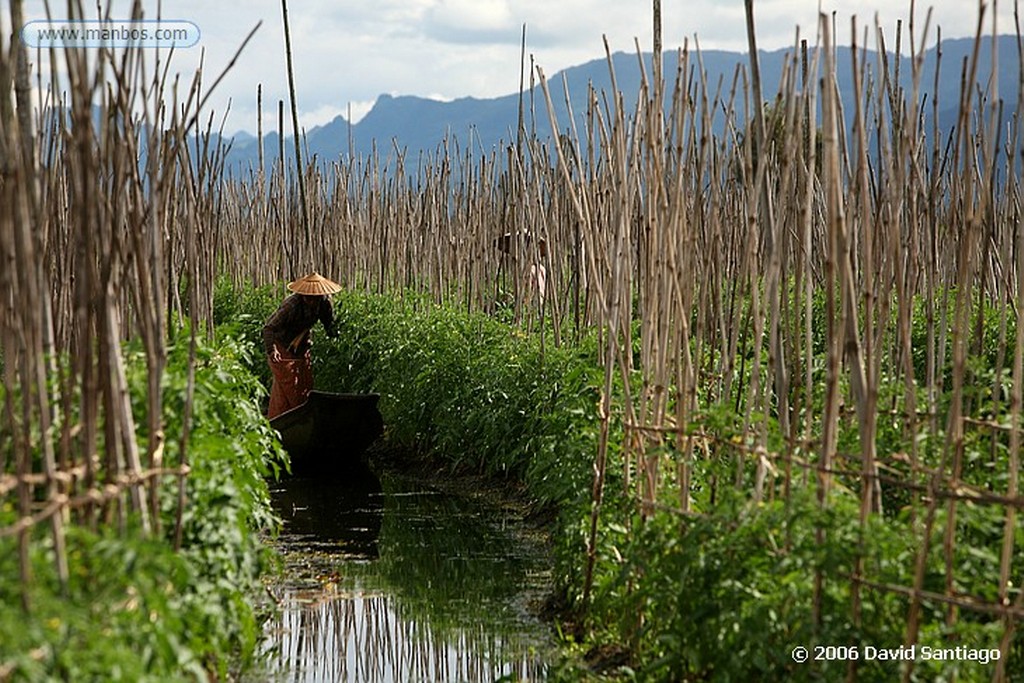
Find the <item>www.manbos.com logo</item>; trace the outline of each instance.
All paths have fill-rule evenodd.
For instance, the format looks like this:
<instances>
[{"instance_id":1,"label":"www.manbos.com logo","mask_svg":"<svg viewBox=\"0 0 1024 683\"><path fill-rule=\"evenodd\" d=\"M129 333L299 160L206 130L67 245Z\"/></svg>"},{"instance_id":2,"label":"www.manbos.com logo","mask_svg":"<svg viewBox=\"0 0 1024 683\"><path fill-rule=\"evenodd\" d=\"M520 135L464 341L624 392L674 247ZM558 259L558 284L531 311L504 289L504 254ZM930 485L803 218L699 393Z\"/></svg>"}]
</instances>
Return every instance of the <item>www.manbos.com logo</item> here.
<instances>
[{"instance_id":1,"label":"www.manbos.com logo","mask_svg":"<svg viewBox=\"0 0 1024 683\"><path fill-rule=\"evenodd\" d=\"M200 30L193 22L181 20L36 20L26 23L21 32L22 41L30 48L56 49L81 47L92 48L139 47L186 48L199 44Z\"/></svg>"}]
</instances>

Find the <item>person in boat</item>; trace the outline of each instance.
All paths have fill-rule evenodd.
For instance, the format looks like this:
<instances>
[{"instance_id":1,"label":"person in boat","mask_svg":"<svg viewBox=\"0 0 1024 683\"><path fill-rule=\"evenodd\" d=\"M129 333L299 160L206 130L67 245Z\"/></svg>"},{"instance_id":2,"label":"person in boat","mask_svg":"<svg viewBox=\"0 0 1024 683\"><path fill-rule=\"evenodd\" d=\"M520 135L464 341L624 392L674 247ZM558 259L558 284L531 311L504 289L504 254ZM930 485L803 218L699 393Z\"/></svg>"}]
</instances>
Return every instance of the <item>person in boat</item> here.
<instances>
[{"instance_id":1,"label":"person in boat","mask_svg":"<svg viewBox=\"0 0 1024 683\"><path fill-rule=\"evenodd\" d=\"M317 321L321 322L328 336L334 336L334 323L333 310L329 297L342 290L340 285L314 272L287 285L292 294L285 299L277 310L267 321L263 329L263 344L273 378L267 416L270 420L282 413L305 403L313 386L310 351L311 347L311 330Z\"/></svg>"}]
</instances>

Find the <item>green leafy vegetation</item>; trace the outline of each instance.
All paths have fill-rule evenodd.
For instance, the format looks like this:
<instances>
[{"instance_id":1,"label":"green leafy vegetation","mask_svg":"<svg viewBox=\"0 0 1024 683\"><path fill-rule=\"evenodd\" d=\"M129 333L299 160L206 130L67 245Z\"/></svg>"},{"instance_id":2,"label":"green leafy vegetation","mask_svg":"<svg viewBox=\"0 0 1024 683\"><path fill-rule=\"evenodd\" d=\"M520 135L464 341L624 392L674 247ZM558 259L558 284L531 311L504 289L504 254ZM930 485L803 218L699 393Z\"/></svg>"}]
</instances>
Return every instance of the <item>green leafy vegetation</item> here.
<instances>
[{"instance_id":1,"label":"green leafy vegetation","mask_svg":"<svg viewBox=\"0 0 1024 683\"><path fill-rule=\"evenodd\" d=\"M259 616L253 599L261 585L258 578L274 563L258 532L275 528L266 482L284 463L283 455L257 405L262 385L247 369L246 347L225 336L216 343L199 343L196 356L194 401L188 455L191 470L186 478L180 552L174 549L178 478L167 475L161 500L161 535L146 535L129 514L123 524L67 524L69 582L63 591L54 568L52 538L36 527L31 538L31 581L20 584L16 538L0 540L0 679L25 680L125 681L207 680L211 675L222 679L252 663L261 634ZM188 334L179 332L179 343L169 348L164 390L165 462L178 463L187 387ZM146 375L141 352L130 346L125 353L133 402L143 405ZM17 519L12 503L0 511L0 528ZM23 588L32 607L28 614L20 608Z\"/></svg>"},{"instance_id":2,"label":"green leafy vegetation","mask_svg":"<svg viewBox=\"0 0 1024 683\"><path fill-rule=\"evenodd\" d=\"M755 502L748 493L755 484L754 459L728 446L744 443L742 417L734 397L704 404L692 420L691 432L705 435L706 445L692 457L691 512L683 516L665 492L658 508L644 518L624 484L623 425L612 419L610 458L595 550L594 588L589 605L582 601L602 376L594 338L564 347L542 346L540 337L487 316L435 305L425 299L344 293L334 299L339 332L333 340L318 335L313 349L316 381L323 390L379 392L389 440L431 454L441 467L469 469L523 482L535 499L557 511L552 529L561 612L558 625L566 656L550 673L554 680L613 677L650 681L699 680L832 680L854 668L859 681L887 681L899 676L901 662L875 658L823 658L800 664L791 658L794 647L853 647L900 648L905 637L910 597L878 586L913 586L924 508L909 505L911 493L897 486L883 486L884 513L859 522L859 439L855 414L843 415L839 422L839 466L852 474L835 474L825 501L819 499L814 470L795 473L792 493ZM1000 507L960 503L956 510L955 543L948 554L943 540L949 515L946 504L936 506L923 590L943 594L950 562L959 593L995 600L1004 517ZM919 647L997 649L1003 626L999 618L963 610L949 623L950 606L932 599L921 600ZM986 466L1007 447L1005 434L969 430L965 440L965 481L994 490L1005 490L1005 468ZM897 421L881 421L877 445L880 455L908 452L914 439L921 461L937 467L945 444L941 434L906 434ZM994 663L917 658L912 680L989 680ZM273 295L254 293L233 315L255 343L259 321L274 309ZM784 440L774 415L753 411L752 420L764 423L770 449L780 450ZM881 400L902 407L902 378L885 380ZM1008 672L1024 666L1019 636L1011 649ZM823 410L824 381L815 384L811 410ZM1014 566L1024 563L1024 534L1019 532ZM661 456L669 463L683 457L667 443ZM858 572L872 584L850 580ZM910 478L910 470L891 474Z\"/></svg>"},{"instance_id":3,"label":"green leafy vegetation","mask_svg":"<svg viewBox=\"0 0 1024 683\"><path fill-rule=\"evenodd\" d=\"M745 492L754 482L750 463L738 468L745 479L736 486L737 462L728 449L713 445L693 459L692 511L687 517L673 511L671 500L643 519L623 484L620 448L613 448L599 524L592 600L581 604L601 382L595 339L557 348L492 317L434 305L427 300L344 293L336 297L337 336L316 335L314 361L317 386L328 391L378 391L391 442L429 454L445 467L478 471L523 482L537 502L557 512L553 528L557 584L563 600L560 625L566 657L551 673L556 681L608 675L645 680L786 678L805 681L842 677L854 665L859 680L884 681L899 675L899 662L879 660L793 662L794 646L901 646L910 597L861 584L859 616L851 608L854 567L877 584L913 586L919 527L905 492L885 487L886 514L858 523L857 478L836 476L825 506L808 478L788 498L754 503ZM256 650L260 624L249 599L270 559L254 531L274 526L264 479L277 473L285 462L257 405L268 377L259 341L262 322L279 302L270 289L236 292L223 285L214 301L221 342L198 347L182 551L172 550L176 479L168 477L163 502L164 538L147 538L129 525L123 533L74 525L68 535L71 580L62 596L45 539L32 550L31 617L22 615L16 581L3 582L2 658L10 673L30 681L55 676L79 680L170 680L243 667ZM997 507L958 505L955 530L958 541L947 556L942 539L949 513L944 505L936 509L923 589L942 594L950 561L956 568L957 591L994 601L1004 518ZM920 646L996 648L1002 622L964 611L950 628L946 604L923 600ZM1005 490L1005 470L990 465L1007 447L1005 435L975 429L964 437L965 482ZM180 435L185 411L187 335L180 333L169 354L164 406L167 434ZM733 398L707 405L695 416L693 428L727 443L742 440L742 421ZM882 422L879 432L879 453L906 452L914 438L921 461L938 464L945 443L941 433L909 435ZM930 660L916 663L914 680L987 680L992 664ZM137 412L143 413L144 358L131 346L125 353ZM841 419L840 454L859 451L855 420ZM11 549L0 557L2 576L18 576L14 539L3 539ZM886 381L881 400L903 404L900 381ZM756 415L774 442L783 439L773 418ZM179 440L168 437L166 461L177 463ZM1022 665L1022 647L1015 643L1009 670ZM623 425L611 421L611 440L620 445ZM1 513L8 524L16 518L10 502ZM820 410L824 396L815 393L812 409ZM980 375L991 359L976 362ZM1018 531L1018 563L1024 535Z\"/></svg>"}]
</instances>

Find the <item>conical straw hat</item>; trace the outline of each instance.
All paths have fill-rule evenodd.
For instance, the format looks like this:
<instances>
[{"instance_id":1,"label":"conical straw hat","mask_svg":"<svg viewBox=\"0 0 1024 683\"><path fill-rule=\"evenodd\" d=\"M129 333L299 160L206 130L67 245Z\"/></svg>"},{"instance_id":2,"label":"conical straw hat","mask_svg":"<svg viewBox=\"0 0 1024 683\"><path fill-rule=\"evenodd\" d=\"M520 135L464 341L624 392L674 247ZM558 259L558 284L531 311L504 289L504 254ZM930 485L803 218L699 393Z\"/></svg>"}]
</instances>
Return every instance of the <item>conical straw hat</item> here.
<instances>
[{"instance_id":1,"label":"conical straw hat","mask_svg":"<svg viewBox=\"0 0 1024 683\"><path fill-rule=\"evenodd\" d=\"M339 285L315 272L288 284L287 288L291 291L299 294L323 296L330 295L340 292L343 288Z\"/></svg>"}]
</instances>

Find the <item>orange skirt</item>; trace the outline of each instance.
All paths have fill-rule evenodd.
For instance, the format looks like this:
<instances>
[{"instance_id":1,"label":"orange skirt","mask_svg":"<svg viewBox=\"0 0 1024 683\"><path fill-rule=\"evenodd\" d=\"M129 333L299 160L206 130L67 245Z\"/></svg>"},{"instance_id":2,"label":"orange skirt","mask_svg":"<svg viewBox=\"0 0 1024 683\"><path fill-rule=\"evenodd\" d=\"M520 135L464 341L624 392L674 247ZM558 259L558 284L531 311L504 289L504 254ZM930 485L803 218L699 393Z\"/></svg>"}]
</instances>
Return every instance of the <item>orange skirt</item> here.
<instances>
[{"instance_id":1,"label":"orange skirt","mask_svg":"<svg viewBox=\"0 0 1024 683\"><path fill-rule=\"evenodd\" d=\"M308 353L301 356L296 356L287 351L275 346L281 355L281 360L276 362L268 356L268 362L273 378L267 417L271 419L282 413L305 403L313 386L313 381L310 357Z\"/></svg>"}]
</instances>

